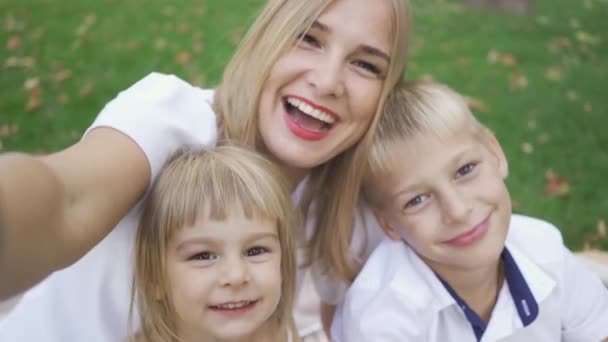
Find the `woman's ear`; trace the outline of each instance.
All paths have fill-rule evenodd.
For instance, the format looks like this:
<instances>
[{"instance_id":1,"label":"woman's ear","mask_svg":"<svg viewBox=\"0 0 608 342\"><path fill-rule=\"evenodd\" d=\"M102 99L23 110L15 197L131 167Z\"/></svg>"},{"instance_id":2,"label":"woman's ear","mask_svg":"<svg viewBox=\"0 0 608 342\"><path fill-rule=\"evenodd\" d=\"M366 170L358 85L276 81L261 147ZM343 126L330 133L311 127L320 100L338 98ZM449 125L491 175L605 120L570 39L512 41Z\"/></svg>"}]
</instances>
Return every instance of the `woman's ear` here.
<instances>
[{"instance_id":1,"label":"woman's ear","mask_svg":"<svg viewBox=\"0 0 608 342\"><path fill-rule=\"evenodd\" d=\"M398 231L389 221L382 212L381 210L377 209L373 209L374 216L375 216L377 221L384 232L390 239L395 240L400 240L402 239Z\"/></svg>"},{"instance_id":2,"label":"woman's ear","mask_svg":"<svg viewBox=\"0 0 608 342\"><path fill-rule=\"evenodd\" d=\"M505 154L499 142L494 134L488 132L487 137L488 147L493 156L494 156L497 163L498 170L503 179L503 180L507 178L508 174L508 162Z\"/></svg>"}]
</instances>

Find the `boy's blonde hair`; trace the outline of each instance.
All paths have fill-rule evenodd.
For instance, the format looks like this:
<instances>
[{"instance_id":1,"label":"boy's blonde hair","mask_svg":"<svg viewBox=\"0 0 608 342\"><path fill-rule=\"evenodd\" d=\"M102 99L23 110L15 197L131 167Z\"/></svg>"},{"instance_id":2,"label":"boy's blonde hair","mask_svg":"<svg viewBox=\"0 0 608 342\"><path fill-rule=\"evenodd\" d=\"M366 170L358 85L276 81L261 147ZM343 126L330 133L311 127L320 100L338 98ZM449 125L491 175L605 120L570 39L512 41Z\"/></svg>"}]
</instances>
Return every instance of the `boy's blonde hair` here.
<instances>
[{"instance_id":1,"label":"boy's blonde hair","mask_svg":"<svg viewBox=\"0 0 608 342\"><path fill-rule=\"evenodd\" d=\"M405 72L410 28L410 9L409 0L389 0L394 13L390 19L392 39L391 60L377 110L368 130L359 142L338 156L311 171L309 176L308 185L301 204L301 212L308 214L311 203L315 201L315 215L316 228L309 245L309 263L316 262L343 279L351 281L356 274L358 265L352 265L348 253L356 205L373 134L385 98L392 87L400 80ZM312 24L332 0L269 0L244 38L225 70L222 81L216 92L214 108L218 116L222 137L234 140L248 146L263 147L258 129L259 103L262 89L276 61L293 47L299 35L309 29Z\"/></svg>"},{"instance_id":2,"label":"boy's blonde hair","mask_svg":"<svg viewBox=\"0 0 608 342\"><path fill-rule=\"evenodd\" d=\"M467 130L484 142L492 132L485 126L479 122L469 109L464 97L445 85L431 82L411 81L397 85L385 102L384 111L377 128L368 163L368 168L364 181L363 191L364 197L373 206L380 207L384 206L382 188L379 183L391 170L394 158L395 144L402 144L411 142L421 138L430 136L440 139L462 131Z\"/></svg>"},{"instance_id":3,"label":"boy's blonde hair","mask_svg":"<svg viewBox=\"0 0 608 342\"><path fill-rule=\"evenodd\" d=\"M281 297L274 315L283 335L293 329L292 312L295 288L296 268L294 230L300 226L294 210L286 181L276 166L256 153L236 146L224 145L209 150L201 149L184 149L179 151L168 160L150 190L144 203L137 234L135 250L135 267L131 303L131 318L136 304L139 311L141 330L138 338L147 341L179 341L176 334L176 312L170 297L169 284L166 273L166 263L168 243L176 231L192 224L204 213L214 220L224 220L234 208L241 208L247 217L261 216L276 220L281 252Z\"/></svg>"}]
</instances>

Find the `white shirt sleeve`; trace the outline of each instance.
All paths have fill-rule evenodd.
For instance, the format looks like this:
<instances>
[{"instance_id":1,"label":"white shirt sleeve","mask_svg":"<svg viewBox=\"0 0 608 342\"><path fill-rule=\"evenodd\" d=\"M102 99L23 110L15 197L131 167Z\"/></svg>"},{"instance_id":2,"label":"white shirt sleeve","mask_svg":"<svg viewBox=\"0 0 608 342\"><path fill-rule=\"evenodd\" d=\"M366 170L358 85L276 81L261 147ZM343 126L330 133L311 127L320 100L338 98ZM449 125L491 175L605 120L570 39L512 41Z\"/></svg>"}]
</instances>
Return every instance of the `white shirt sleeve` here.
<instances>
[{"instance_id":1,"label":"white shirt sleeve","mask_svg":"<svg viewBox=\"0 0 608 342\"><path fill-rule=\"evenodd\" d=\"M176 148L186 144L213 146L217 139L216 117L211 107L213 96L213 91L200 89L191 85L175 76L156 73L151 73L127 89L123 91L103 108L92 125L85 134L98 127L111 127L129 136L143 151L148 159L151 172L151 179L155 178L165 161Z\"/></svg>"},{"instance_id":2,"label":"white shirt sleeve","mask_svg":"<svg viewBox=\"0 0 608 342\"><path fill-rule=\"evenodd\" d=\"M564 247L564 275L563 282L564 294L562 306L564 310L563 314L562 327L563 331L562 340L568 342L599 341L608 338L608 290L594 273L578 260L575 257L571 252Z\"/></svg>"}]
</instances>

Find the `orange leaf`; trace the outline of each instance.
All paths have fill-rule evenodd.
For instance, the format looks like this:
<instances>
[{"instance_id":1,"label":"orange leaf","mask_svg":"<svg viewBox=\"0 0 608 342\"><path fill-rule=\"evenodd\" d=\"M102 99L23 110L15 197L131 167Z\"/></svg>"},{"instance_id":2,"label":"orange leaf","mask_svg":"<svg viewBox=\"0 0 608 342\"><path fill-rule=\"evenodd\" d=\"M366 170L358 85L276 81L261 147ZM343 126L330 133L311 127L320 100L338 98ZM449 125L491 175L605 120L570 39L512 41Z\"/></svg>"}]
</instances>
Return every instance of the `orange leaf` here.
<instances>
[{"instance_id":1,"label":"orange leaf","mask_svg":"<svg viewBox=\"0 0 608 342\"><path fill-rule=\"evenodd\" d=\"M478 99L472 97L466 96L464 96L465 101L471 111L489 112L489 107L482 101Z\"/></svg>"},{"instance_id":2,"label":"orange leaf","mask_svg":"<svg viewBox=\"0 0 608 342\"><path fill-rule=\"evenodd\" d=\"M72 71L68 69L67 69L57 72L54 76L54 81L57 83L61 83L66 80L70 78L72 74Z\"/></svg>"},{"instance_id":3,"label":"orange leaf","mask_svg":"<svg viewBox=\"0 0 608 342\"><path fill-rule=\"evenodd\" d=\"M545 194L549 196L563 197L570 193L570 187L565 178L556 174L552 169L548 169L545 174L546 181L545 188Z\"/></svg>"},{"instance_id":4,"label":"orange leaf","mask_svg":"<svg viewBox=\"0 0 608 342\"><path fill-rule=\"evenodd\" d=\"M26 105L26 111L32 111L38 109L40 106L41 105L40 98L36 96L32 96L34 97L30 97Z\"/></svg>"},{"instance_id":5,"label":"orange leaf","mask_svg":"<svg viewBox=\"0 0 608 342\"><path fill-rule=\"evenodd\" d=\"M179 64L185 64L189 63L191 59L191 55L190 53L186 51L181 51L183 52L178 53L176 57L176 62Z\"/></svg>"},{"instance_id":6,"label":"orange leaf","mask_svg":"<svg viewBox=\"0 0 608 342\"><path fill-rule=\"evenodd\" d=\"M6 48L10 51L12 51L17 49L22 46L22 41L20 37L16 36L13 36L9 38L6 43Z\"/></svg>"}]
</instances>

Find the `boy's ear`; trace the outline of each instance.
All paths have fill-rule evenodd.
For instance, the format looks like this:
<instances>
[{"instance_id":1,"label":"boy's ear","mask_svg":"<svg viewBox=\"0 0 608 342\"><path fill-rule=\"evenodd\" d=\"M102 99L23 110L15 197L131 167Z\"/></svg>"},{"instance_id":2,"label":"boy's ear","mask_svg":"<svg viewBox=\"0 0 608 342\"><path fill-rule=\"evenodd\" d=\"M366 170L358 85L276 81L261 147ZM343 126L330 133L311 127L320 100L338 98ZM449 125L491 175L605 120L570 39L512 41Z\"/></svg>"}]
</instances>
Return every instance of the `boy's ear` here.
<instances>
[{"instance_id":1,"label":"boy's ear","mask_svg":"<svg viewBox=\"0 0 608 342\"><path fill-rule=\"evenodd\" d=\"M382 212L378 209L373 209L374 216L375 216L380 226L384 232L390 239L395 240L401 240L401 237L398 232L396 228L387 220Z\"/></svg>"},{"instance_id":2,"label":"boy's ear","mask_svg":"<svg viewBox=\"0 0 608 342\"><path fill-rule=\"evenodd\" d=\"M488 146L495 159L497 163L498 169L503 179L506 179L508 175L508 162L505 154L499 142L494 134L490 133L486 135L488 135Z\"/></svg>"}]
</instances>

